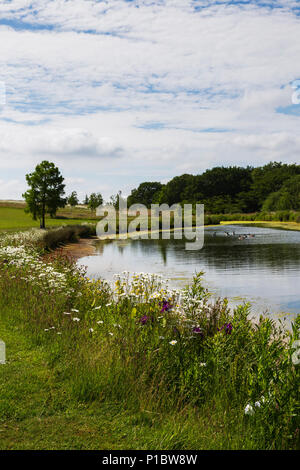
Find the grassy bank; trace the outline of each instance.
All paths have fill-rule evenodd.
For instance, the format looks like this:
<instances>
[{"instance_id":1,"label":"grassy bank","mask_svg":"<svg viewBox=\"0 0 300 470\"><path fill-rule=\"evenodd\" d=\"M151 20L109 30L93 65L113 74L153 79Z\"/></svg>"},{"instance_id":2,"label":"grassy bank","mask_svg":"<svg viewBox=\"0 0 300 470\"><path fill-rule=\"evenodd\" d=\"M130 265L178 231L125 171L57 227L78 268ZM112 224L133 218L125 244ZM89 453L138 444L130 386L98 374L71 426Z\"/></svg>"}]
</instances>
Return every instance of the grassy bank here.
<instances>
[{"instance_id":1,"label":"grassy bank","mask_svg":"<svg viewBox=\"0 0 300 470\"><path fill-rule=\"evenodd\" d=\"M204 221L205 225L216 225L227 222L240 223L256 222L261 226L277 227L290 230L299 230L300 224L300 213L293 211L279 211L275 212L259 212L248 214L239 213L227 214L211 214L205 213ZM26 229L39 227L39 221L34 221L30 214L25 213L25 204L21 202L10 202L0 201L0 231L26 230ZM46 217L46 225L48 228L66 225L73 225L85 223L96 224L99 219L94 212L84 206L73 207L67 206L59 210L55 218ZM172 228L174 224L174 219L171 213L170 222ZM135 218L128 216L128 224ZM196 225L196 219L194 215L192 224ZM148 222L148 229L151 225L150 216ZM161 229L162 221L160 216L159 222ZM117 231L118 229L118 219L117 221Z\"/></svg>"},{"instance_id":2,"label":"grassy bank","mask_svg":"<svg viewBox=\"0 0 300 470\"><path fill-rule=\"evenodd\" d=\"M213 301L202 285L200 274L195 277L193 285L183 291L171 290L160 276L141 274L129 279L127 272L115 278L113 286L105 281L91 281L69 260L55 253L42 262L40 245L36 250L34 241L22 234L5 236L0 247L0 336L7 346L7 364L0 366L0 449L243 449L296 449L299 445L299 365L293 364L294 341L299 338L299 319L290 333L282 330L270 320L262 318L257 326L248 319L248 305L243 305L230 312L226 300Z\"/></svg>"},{"instance_id":3,"label":"grassy bank","mask_svg":"<svg viewBox=\"0 0 300 470\"><path fill-rule=\"evenodd\" d=\"M300 223L293 222L265 221L243 221L233 220L231 221L221 221L220 223L221 225L240 224L249 225L266 228L280 229L285 230L299 231L300 229Z\"/></svg>"}]
</instances>

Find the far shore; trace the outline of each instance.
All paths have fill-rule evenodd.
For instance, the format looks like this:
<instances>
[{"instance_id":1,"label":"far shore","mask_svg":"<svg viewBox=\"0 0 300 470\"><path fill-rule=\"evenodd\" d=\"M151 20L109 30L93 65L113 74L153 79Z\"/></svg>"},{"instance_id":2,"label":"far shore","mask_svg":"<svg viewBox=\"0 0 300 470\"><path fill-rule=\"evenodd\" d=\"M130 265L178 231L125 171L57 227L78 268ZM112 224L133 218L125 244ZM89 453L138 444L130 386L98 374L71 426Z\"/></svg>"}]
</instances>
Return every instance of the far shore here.
<instances>
[{"instance_id":1,"label":"far shore","mask_svg":"<svg viewBox=\"0 0 300 470\"><path fill-rule=\"evenodd\" d=\"M87 239L83 238L76 242L67 244L56 249L67 255L72 257L76 260L86 256L91 256L96 254L96 248L94 244L94 240L101 240L101 238L95 236ZM219 225L208 225L204 227L216 227L226 225L250 225L264 228L268 228L285 230L300 231L300 224L295 222L284 222L256 221L221 221ZM120 240L120 236L118 234L108 238L108 239L113 240L113 239ZM150 233L149 232L144 231L139 233L142 234ZM171 233L179 229L170 229ZM103 242L107 238L102 238Z\"/></svg>"},{"instance_id":2,"label":"far shore","mask_svg":"<svg viewBox=\"0 0 300 470\"><path fill-rule=\"evenodd\" d=\"M222 221L221 220L220 225L234 225L232 224L241 225L251 225L259 227L267 228L280 229L285 230L300 231L300 223L295 222L291 222L269 221Z\"/></svg>"}]
</instances>

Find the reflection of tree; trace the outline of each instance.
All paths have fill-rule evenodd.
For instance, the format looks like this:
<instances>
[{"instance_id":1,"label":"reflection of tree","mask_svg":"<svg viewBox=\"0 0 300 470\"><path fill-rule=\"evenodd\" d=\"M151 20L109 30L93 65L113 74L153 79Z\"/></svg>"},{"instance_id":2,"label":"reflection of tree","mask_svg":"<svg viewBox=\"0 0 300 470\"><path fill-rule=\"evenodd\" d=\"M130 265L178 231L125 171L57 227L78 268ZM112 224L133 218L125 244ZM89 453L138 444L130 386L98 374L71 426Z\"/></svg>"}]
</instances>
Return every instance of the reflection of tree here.
<instances>
[{"instance_id":1,"label":"reflection of tree","mask_svg":"<svg viewBox=\"0 0 300 470\"><path fill-rule=\"evenodd\" d=\"M189 251L185 250L185 240L162 240L138 241L132 242L137 244L136 248L139 248L145 255L149 255L155 249L161 253L165 266L167 262L167 257L175 258L183 264L193 264L206 265L211 268L222 269L245 268L249 269L270 268L283 270L293 265L300 265L300 244L282 243L284 244L272 244L238 243L224 237L215 240L210 237L205 240L204 249L197 251Z\"/></svg>"},{"instance_id":2,"label":"reflection of tree","mask_svg":"<svg viewBox=\"0 0 300 470\"><path fill-rule=\"evenodd\" d=\"M225 270L228 269L258 269L263 268L284 270L292 266L300 265L300 243L273 243L273 244L238 242L234 239L218 235L217 237L206 236L205 239L204 249L197 251L189 251L185 250L185 240L130 240L122 241L110 240L96 241L96 252L103 255L106 244L115 243L119 253L123 253L126 246L130 249L130 256L134 257L137 252L148 258L156 251L160 254L164 265L167 265L168 258L178 259L181 265L186 264L196 264L200 266L206 265L209 268Z\"/></svg>"},{"instance_id":3,"label":"reflection of tree","mask_svg":"<svg viewBox=\"0 0 300 470\"><path fill-rule=\"evenodd\" d=\"M99 240L95 241L95 245L96 251L97 253L103 255L105 248L105 247L113 242L113 240L112 240L106 239L108 240Z\"/></svg>"},{"instance_id":4,"label":"reflection of tree","mask_svg":"<svg viewBox=\"0 0 300 470\"><path fill-rule=\"evenodd\" d=\"M167 240L158 240L158 243L159 249L165 266L167 263L167 243L169 243L169 241Z\"/></svg>"}]
</instances>

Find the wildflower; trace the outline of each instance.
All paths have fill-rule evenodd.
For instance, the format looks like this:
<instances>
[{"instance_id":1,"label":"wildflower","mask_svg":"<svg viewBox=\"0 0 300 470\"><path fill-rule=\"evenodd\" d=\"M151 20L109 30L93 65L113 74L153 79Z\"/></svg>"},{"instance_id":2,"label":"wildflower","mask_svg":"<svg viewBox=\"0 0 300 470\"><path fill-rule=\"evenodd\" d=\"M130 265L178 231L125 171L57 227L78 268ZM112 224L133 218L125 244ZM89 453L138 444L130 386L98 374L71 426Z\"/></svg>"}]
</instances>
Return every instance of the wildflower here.
<instances>
[{"instance_id":1,"label":"wildflower","mask_svg":"<svg viewBox=\"0 0 300 470\"><path fill-rule=\"evenodd\" d=\"M109 335L113 336L113 333L111 332L109 332Z\"/></svg>"},{"instance_id":2,"label":"wildflower","mask_svg":"<svg viewBox=\"0 0 300 470\"><path fill-rule=\"evenodd\" d=\"M256 401L255 404L256 407L261 407L261 403L258 401Z\"/></svg>"},{"instance_id":3,"label":"wildflower","mask_svg":"<svg viewBox=\"0 0 300 470\"><path fill-rule=\"evenodd\" d=\"M58 336L59 335L63 334L61 332L57 332Z\"/></svg>"},{"instance_id":4,"label":"wildflower","mask_svg":"<svg viewBox=\"0 0 300 470\"><path fill-rule=\"evenodd\" d=\"M97 321L97 324L101 324L105 323L101 320Z\"/></svg>"},{"instance_id":5,"label":"wildflower","mask_svg":"<svg viewBox=\"0 0 300 470\"><path fill-rule=\"evenodd\" d=\"M80 311L77 309L73 309L75 308L71 309L71 311L78 313Z\"/></svg>"},{"instance_id":6,"label":"wildflower","mask_svg":"<svg viewBox=\"0 0 300 470\"><path fill-rule=\"evenodd\" d=\"M141 317L139 321L142 325L144 325L148 322L149 318L147 315L145 315Z\"/></svg>"},{"instance_id":7,"label":"wildflower","mask_svg":"<svg viewBox=\"0 0 300 470\"><path fill-rule=\"evenodd\" d=\"M159 336L159 340L160 339L162 340L166 338L163 336Z\"/></svg>"},{"instance_id":8,"label":"wildflower","mask_svg":"<svg viewBox=\"0 0 300 470\"><path fill-rule=\"evenodd\" d=\"M227 334L231 334L232 330L233 327L231 323L225 323L222 327L217 330L220 331L224 329L225 333Z\"/></svg>"},{"instance_id":9,"label":"wildflower","mask_svg":"<svg viewBox=\"0 0 300 470\"><path fill-rule=\"evenodd\" d=\"M77 317L75 317L71 320L78 322L81 320Z\"/></svg>"},{"instance_id":10,"label":"wildflower","mask_svg":"<svg viewBox=\"0 0 300 470\"><path fill-rule=\"evenodd\" d=\"M172 306L168 301L164 300L163 300L161 304L162 305L161 312L164 312L169 310L173 307Z\"/></svg>"},{"instance_id":11,"label":"wildflower","mask_svg":"<svg viewBox=\"0 0 300 470\"><path fill-rule=\"evenodd\" d=\"M173 340L168 343L172 345L178 344L177 343L177 341L175 340Z\"/></svg>"},{"instance_id":12,"label":"wildflower","mask_svg":"<svg viewBox=\"0 0 300 470\"><path fill-rule=\"evenodd\" d=\"M67 312L63 312L64 315L71 315L71 313Z\"/></svg>"},{"instance_id":13,"label":"wildflower","mask_svg":"<svg viewBox=\"0 0 300 470\"><path fill-rule=\"evenodd\" d=\"M106 307L113 305L111 304L113 303L110 303L106 304Z\"/></svg>"},{"instance_id":14,"label":"wildflower","mask_svg":"<svg viewBox=\"0 0 300 470\"><path fill-rule=\"evenodd\" d=\"M92 329L91 327L89 330L90 333L93 333L94 331L93 327Z\"/></svg>"},{"instance_id":15,"label":"wildflower","mask_svg":"<svg viewBox=\"0 0 300 470\"><path fill-rule=\"evenodd\" d=\"M202 328L198 327L194 327L192 331L195 333L200 335L203 336L203 333Z\"/></svg>"},{"instance_id":16,"label":"wildflower","mask_svg":"<svg viewBox=\"0 0 300 470\"><path fill-rule=\"evenodd\" d=\"M244 413L247 415L252 415L254 414L254 410L251 404L247 404L245 408Z\"/></svg>"},{"instance_id":17,"label":"wildflower","mask_svg":"<svg viewBox=\"0 0 300 470\"><path fill-rule=\"evenodd\" d=\"M99 307L95 307L94 310L102 309L101 308L101 306L97 306Z\"/></svg>"},{"instance_id":18,"label":"wildflower","mask_svg":"<svg viewBox=\"0 0 300 470\"><path fill-rule=\"evenodd\" d=\"M207 364L204 362L202 362L198 365L200 365L200 367L206 367Z\"/></svg>"}]
</instances>

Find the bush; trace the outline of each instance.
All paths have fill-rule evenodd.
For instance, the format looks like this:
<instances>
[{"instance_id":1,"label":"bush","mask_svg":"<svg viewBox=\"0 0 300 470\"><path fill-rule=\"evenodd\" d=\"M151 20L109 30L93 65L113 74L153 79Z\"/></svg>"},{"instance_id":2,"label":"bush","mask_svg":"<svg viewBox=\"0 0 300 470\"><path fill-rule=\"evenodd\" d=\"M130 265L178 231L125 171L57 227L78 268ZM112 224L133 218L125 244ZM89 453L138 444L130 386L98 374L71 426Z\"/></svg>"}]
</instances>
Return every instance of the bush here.
<instances>
[{"instance_id":1,"label":"bush","mask_svg":"<svg viewBox=\"0 0 300 470\"><path fill-rule=\"evenodd\" d=\"M95 226L91 224L85 224L83 225L68 225L60 227L56 229L50 229L45 231L43 236L40 242L40 247L46 249L52 249L57 247L62 244L70 242L76 242L80 238L87 238L92 236L96 234Z\"/></svg>"}]
</instances>

